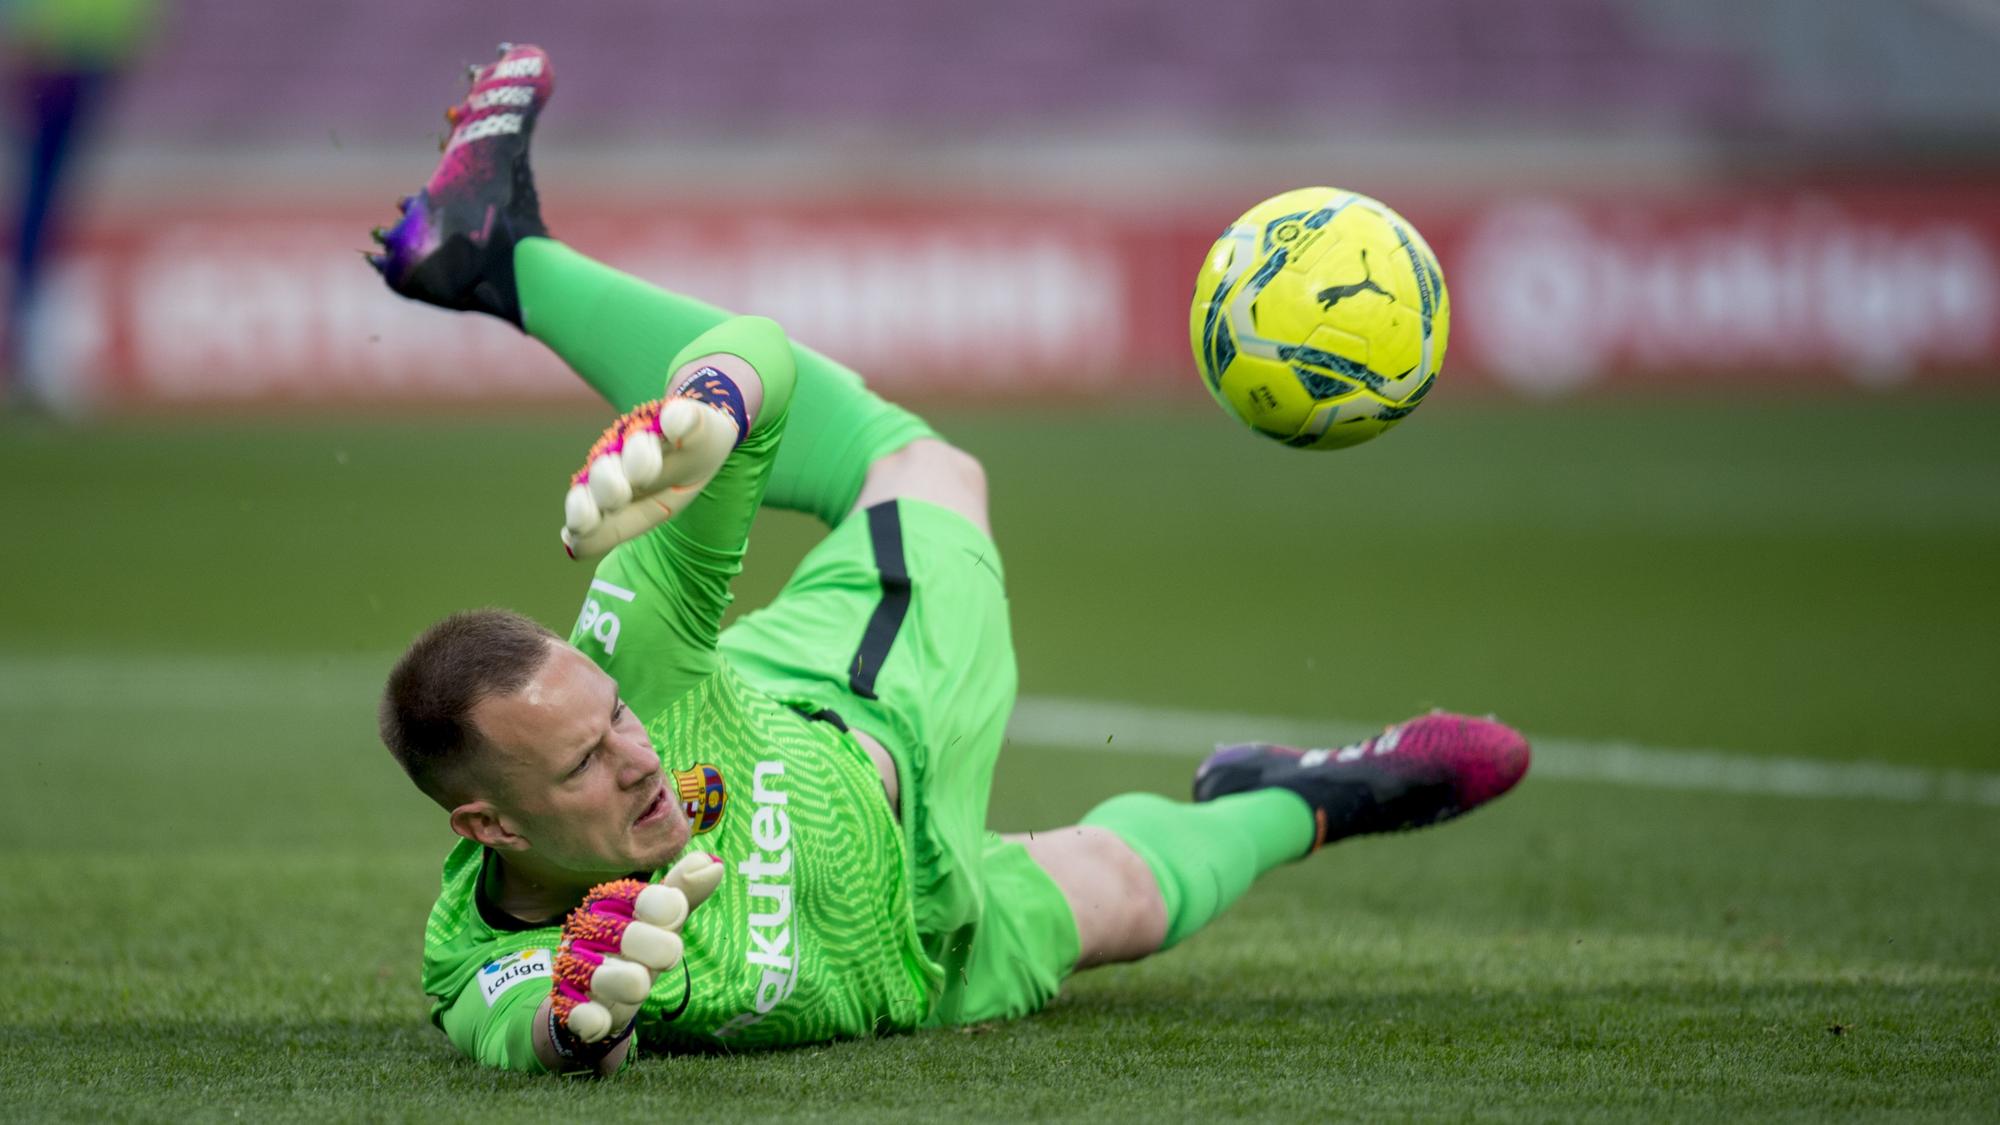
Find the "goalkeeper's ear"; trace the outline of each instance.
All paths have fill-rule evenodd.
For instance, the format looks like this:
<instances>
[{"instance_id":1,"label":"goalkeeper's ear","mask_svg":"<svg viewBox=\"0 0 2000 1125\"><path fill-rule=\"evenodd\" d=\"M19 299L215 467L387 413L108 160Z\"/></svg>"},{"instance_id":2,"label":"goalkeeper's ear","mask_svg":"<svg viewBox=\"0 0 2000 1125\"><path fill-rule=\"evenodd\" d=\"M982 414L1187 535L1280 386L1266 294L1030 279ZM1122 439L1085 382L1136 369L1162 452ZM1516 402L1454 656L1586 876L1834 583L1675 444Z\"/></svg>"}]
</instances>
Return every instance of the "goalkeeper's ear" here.
<instances>
[{"instance_id":1,"label":"goalkeeper's ear","mask_svg":"<svg viewBox=\"0 0 2000 1125\"><path fill-rule=\"evenodd\" d=\"M464 802L450 811L450 823L454 832L464 838L491 848L509 851L523 851L530 845L527 839L515 832L494 806L488 801L482 798Z\"/></svg>"}]
</instances>

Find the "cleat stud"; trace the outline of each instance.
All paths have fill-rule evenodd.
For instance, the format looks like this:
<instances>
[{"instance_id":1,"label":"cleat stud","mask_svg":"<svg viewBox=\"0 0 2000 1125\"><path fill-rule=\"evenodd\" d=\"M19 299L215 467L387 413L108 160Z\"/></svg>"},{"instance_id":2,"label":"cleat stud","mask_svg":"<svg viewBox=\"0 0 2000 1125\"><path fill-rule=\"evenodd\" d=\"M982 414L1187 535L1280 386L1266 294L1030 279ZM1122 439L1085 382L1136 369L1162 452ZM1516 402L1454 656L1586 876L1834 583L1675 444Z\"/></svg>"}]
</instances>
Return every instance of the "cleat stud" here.
<instances>
[{"instance_id":1,"label":"cleat stud","mask_svg":"<svg viewBox=\"0 0 2000 1125\"><path fill-rule=\"evenodd\" d=\"M386 246L388 228L381 226L377 226L371 229L370 234L371 238L379 245Z\"/></svg>"},{"instance_id":2,"label":"cleat stud","mask_svg":"<svg viewBox=\"0 0 2000 1125\"><path fill-rule=\"evenodd\" d=\"M508 53L514 49L514 44L510 42L501 42L496 49L496 57L503 57Z\"/></svg>"},{"instance_id":3,"label":"cleat stud","mask_svg":"<svg viewBox=\"0 0 2000 1125\"><path fill-rule=\"evenodd\" d=\"M416 198L412 195L406 195L399 200L398 205L399 213L407 214L409 208Z\"/></svg>"}]
</instances>

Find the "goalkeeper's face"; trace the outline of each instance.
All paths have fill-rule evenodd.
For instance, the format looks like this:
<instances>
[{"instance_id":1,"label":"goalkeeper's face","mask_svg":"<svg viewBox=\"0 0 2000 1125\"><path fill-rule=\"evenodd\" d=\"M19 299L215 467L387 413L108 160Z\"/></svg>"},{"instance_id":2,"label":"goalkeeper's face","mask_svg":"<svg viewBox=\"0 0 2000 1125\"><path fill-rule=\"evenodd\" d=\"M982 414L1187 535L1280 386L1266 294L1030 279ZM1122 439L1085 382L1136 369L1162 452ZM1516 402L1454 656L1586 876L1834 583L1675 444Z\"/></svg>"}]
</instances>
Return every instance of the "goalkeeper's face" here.
<instances>
[{"instance_id":1,"label":"goalkeeper's face","mask_svg":"<svg viewBox=\"0 0 2000 1125\"><path fill-rule=\"evenodd\" d=\"M470 715L485 744L480 768L491 822L471 837L503 850L531 854L541 863L581 875L609 877L666 867L679 855L690 837L690 825L641 721L623 704L615 681L570 644L551 641L549 659L517 692L480 699Z\"/></svg>"}]
</instances>

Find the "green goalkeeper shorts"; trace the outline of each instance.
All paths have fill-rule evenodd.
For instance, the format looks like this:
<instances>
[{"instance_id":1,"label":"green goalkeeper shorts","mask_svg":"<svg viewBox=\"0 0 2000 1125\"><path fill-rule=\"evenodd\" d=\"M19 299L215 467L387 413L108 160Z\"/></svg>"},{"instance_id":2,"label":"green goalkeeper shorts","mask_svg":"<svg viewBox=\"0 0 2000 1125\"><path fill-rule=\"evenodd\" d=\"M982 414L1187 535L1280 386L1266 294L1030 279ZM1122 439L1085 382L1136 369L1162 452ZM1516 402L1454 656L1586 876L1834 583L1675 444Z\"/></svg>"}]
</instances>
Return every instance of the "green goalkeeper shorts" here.
<instances>
[{"instance_id":1,"label":"green goalkeeper shorts","mask_svg":"<svg viewBox=\"0 0 2000 1125\"><path fill-rule=\"evenodd\" d=\"M904 500L882 503L846 519L807 555L773 603L735 622L721 637L720 650L749 682L797 708L876 737L898 763L903 825L911 854L914 910L926 953L945 970L945 990L927 1023L956 1024L1022 1015L1044 1006L1074 966L1080 952L1075 920L1057 885L1022 848L985 829L989 791L1018 684L1002 567L993 539L956 512L922 501Z\"/></svg>"}]
</instances>

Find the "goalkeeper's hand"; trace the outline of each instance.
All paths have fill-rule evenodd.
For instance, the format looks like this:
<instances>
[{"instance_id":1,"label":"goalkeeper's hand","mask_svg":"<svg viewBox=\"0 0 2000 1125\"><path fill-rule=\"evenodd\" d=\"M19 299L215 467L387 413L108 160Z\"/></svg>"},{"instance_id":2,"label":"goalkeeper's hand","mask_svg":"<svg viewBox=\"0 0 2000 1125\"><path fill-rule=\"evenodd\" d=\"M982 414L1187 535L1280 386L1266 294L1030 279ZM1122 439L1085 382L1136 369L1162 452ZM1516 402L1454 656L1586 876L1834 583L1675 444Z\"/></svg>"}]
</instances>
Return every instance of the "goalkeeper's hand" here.
<instances>
[{"instance_id":1,"label":"goalkeeper's hand","mask_svg":"<svg viewBox=\"0 0 2000 1125\"><path fill-rule=\"evenodd\" d=\"M691 392L644 404L622 416L604 431L573 478L565 502L564 546L573 559L603 555L621 542L636 537L682 512L714 476L743 434L740 395L735 399L737 410L693 396Z\"/></svg>"},{"instance_id":2,"label":"goalkeeper's hand","mask_svg":"<svg viewBox=\"0 0 2000 1125\"><path fill-rule=\"evenodd\" d=\"M678 968L684 951L680 931L691 910L706 900L722 880L725 865L715 856L695 852L677 861L660 882L651 884L629 879L596 885L563 925L561 942L553 967L554 982L550 998L550 1039L556 1051L565 1061L587 1066L623 1039L659 974Z\"/></svg>"}]
</instances>

